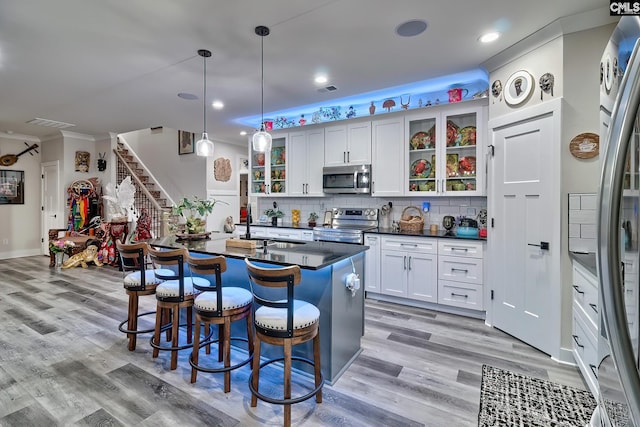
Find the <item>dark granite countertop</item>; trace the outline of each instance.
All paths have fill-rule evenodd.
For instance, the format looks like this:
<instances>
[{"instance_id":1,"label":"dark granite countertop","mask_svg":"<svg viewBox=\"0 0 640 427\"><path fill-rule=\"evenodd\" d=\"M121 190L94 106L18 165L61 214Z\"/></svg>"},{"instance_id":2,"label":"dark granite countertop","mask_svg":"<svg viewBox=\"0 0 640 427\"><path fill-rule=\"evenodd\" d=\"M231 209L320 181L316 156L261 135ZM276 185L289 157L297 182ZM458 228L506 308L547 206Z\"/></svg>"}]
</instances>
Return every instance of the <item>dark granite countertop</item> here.
<instances>
[{"instance_id":1,"label":"dark granite countertop","mask_svg":"<svg viewBox=\"0 0 640 427\"><path fill-rule=\"evenodd\" d=\"M444 230L440 230L435 233L431 233L430 229L425 229L419 232L401 231L395 231L390 228L379 228L375 229L366 231L366 233L381 234L387 235L402 236L432 237L439 238L447 238L456 239L471 240L484 241L488 240L484 237L460 237L455 235L455 232L451 233L448 233Z\"/></svg>"},{"instance_id":2,"label":"dark granite countertop","mask_svg":"<svg viewBox=\"0 0 640 427\"><path fill-rule=\"evenodd\" d=\"M596 257L595 253L587 253L569 252L571 260L574 260L587 269L592 274L597 277Z\"/></svg>"},{"instance_id":3,"label":"dark granite countertop","mask_svg":"<svg viewBox=\"0 0 640 427\"><path fill-rule=\"evenodd\" d=\"M268 244L266 252L261 247L257 249L250 249L231 247L226 247L226 239L231 238L231 234L221 233L213 233L210 239L202 240L177 240L174 235L150 240L148 243L154 246L166 248L176 248L185 247L191 252L213 255L221 255L234 258L248 258L252 261L258 261L285 266L290 265L298 265L304 269L317 270L325 267L352 256L366 251L369 246L351 244L327 242L292 242L280 241ZM260 247L264 239L260 239L256 241Z\"/></svg>"}]
</instances>

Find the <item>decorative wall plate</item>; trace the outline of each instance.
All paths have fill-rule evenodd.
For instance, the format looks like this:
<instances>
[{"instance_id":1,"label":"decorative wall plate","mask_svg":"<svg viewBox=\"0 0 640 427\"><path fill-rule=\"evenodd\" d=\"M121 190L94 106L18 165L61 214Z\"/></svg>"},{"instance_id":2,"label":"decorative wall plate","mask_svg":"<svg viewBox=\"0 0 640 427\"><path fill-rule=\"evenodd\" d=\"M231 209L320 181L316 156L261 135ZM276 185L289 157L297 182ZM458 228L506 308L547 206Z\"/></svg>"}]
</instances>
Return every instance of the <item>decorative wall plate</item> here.
<instances>
[{"instance_id":1,"label":"decorative wall plate","mask_svg":"<svg viewBox=\"0 0 640 427\"><path fill-rule=\"evenodd\" d=\"M569 148L572 155L577 158L584 159L593 158L599 154L599 136L594 133L581 133L573 138L570 143Z\"/></svg>"},{"instance_id":2,"label":"decorative wall plate","mask_svg":"<svg viewBox=\"0 0 640 427\"><path fill-rule=\"evenodd\" d=\"M507 104L511 106L518 106L528 99L534 88L533 78L530 73L524 70L520 70L512 74L507 81L504 90L504 97Z\"/></svg>"}]
</instances>

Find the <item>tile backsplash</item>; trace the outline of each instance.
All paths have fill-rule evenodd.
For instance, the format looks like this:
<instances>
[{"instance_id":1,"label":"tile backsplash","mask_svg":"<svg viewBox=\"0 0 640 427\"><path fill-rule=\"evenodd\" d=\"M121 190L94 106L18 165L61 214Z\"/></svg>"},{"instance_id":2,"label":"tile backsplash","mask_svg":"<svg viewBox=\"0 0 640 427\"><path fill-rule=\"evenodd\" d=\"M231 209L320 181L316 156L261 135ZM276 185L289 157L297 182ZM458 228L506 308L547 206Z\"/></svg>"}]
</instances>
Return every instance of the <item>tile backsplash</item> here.
<instances>
[{"instance_id":1,"label":"tile backsplash","mask_svg":"<svg viewBox=\"0 0 640 427\"><path fill-rule=\"evenodd\" d=\"M423 202L430 202L430 211L425 217L425 227L428 228L430 224L437 224L442 226L442 219L445 215L464 216L475 219L480 210L487 207L486 197L469 197L409 198L380 198L356 195L336 195L331 197L317 198L291 198L263 197L257 198L257 210L254 209L254 221L267 209L273 206L273 201L277 202L280 209L285 213L284 222L287 223L291 222L291 209L297 209L301 211L300 217L302 222L306 222L310 212L317 212L320 216L318 221L322 221L324 212L335 207L347 207L380 208L385 204L391 202L393 206L391 212L391 220L399 221L402 214L403 209L409 206L415 206L421 209ZM255 204L251 207L255 208Z\"/></svg>"},{"instance_id":2,"label":"tile backsplash","mask_svg":"<svg viewBox=\"0 0 640 427\"><path fill-rule=\"evenodd\" d=\"M578 252L595 253L596 247L597 193L569 193L569 250L572 252Z\"/></svg>"}]
</instances>

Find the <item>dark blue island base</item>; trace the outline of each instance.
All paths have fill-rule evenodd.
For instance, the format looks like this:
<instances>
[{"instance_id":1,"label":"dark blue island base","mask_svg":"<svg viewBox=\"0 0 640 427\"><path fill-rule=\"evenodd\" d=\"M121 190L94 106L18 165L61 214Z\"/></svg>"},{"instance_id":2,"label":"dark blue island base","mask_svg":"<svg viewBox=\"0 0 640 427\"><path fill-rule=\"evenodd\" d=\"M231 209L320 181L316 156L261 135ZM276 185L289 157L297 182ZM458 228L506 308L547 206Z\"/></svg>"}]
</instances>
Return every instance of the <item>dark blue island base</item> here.
<instances>
[{"instance_id":1,"label":"dark blue island base","mask_svg":"<svg viewBox=\"0 0 640 427\"><path fill-rule=\"evenodd\" d=\"M268 244L266 251L262 248L254 250L226 247L225 240L229 235L214 235L211 240L201 241L179 241L173 236L151 240L150 244L157 247L168 248L186 247L193 256L224 255L227 259L227 271L223 276L223 285L240 287L250 290L244 258L263 267L275 267L299 264L302 271L302 281L295 289L295 298L307 301L317 306L320 311L321 360L323 374L328 384L333 384L348 367L361 351L360 341L364 331L364 256L367 246L324 242L301 242L289 245ZM313 360L312 342L293 347L293 355ZM264 344L262 350L263 360L282 357L282 348ZM354 293L345 286L346 276L355 271L360 277L360 288ZM246 328L242 322L235 322L232 329L232 336L246 336ZM294 368L305 371L311 375L313 369L305 364L294 363ZM246 343L235 341L233 345L246 350Z\"/></svg>"}]
</instances>

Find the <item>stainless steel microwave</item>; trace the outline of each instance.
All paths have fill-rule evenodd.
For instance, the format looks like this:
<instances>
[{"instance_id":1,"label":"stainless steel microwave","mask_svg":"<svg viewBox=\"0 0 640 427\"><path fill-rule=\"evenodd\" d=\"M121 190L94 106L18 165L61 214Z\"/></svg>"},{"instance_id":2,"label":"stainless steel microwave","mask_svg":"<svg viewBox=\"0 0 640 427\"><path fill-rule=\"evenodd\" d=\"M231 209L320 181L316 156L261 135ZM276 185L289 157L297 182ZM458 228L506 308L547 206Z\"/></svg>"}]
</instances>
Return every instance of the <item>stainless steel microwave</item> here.
<instances>
[{"instance_id":1,"label":"stainless steel microwave","mask_svg":"<svg viewBox=\"0 0 640 427\"><path fill-rule=\"evenodd\" d=\"M369 194L371 191L371 165L350 165L348 166L335 166L323 168L323 189L324 193L353 194Z\"/></svg>"}]
</instances>

